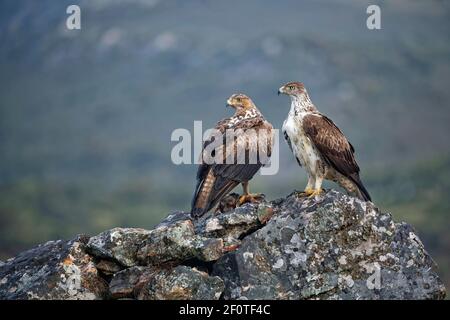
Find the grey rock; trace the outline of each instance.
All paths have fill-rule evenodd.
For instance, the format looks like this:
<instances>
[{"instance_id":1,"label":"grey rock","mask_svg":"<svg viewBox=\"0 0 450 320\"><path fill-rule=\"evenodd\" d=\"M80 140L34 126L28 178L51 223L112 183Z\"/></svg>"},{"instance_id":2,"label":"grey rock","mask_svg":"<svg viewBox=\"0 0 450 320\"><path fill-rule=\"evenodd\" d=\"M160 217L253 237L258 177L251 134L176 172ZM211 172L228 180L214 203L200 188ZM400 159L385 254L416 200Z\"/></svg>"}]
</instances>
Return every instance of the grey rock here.
<instances>
[{"instance_id":1,"label":"grey rock","mask_svg":"<svg viewBox=\"0 0 450 320\"><path fill-rule=\"evenodd\" d=\"M173 220L170 215L166 221L160 224L154 229L150 231L144 245L138 250L138 257L143 264L159 265L171 262L182 262L191 259L196 258L203 261L215 261L223 255L223 243L222 239L212 238L207 238L196 234L194 228L192 221L188 218L183 219L179 217Z\"/></svg>"},{"instance_id":2,"label":"grey rock","mask_svg":"<svg viewBox=\"0 0 450 320\"><path fill-rule=\"evenodd\" d=\"M139 262L136 255L139 248L149 235L150 231L138 228L117 228L103 232L96 236L90 238L87 247L90 253L98 258L115 260L122 265L128 267L134 266L139 264Z\"/></svg>"},{"instance_id":3,"label":"grey rock","mask_svg":"<svg viewBox=\"0 0 450 320\"><path fill-rule=\"evenodd\" d=\"M98 270L104 274L108 276L112 275L122 270L123 268L122 266L115 262L108 260L101 260L97 262L96 261L95 265L97 269Z\"/></svg>"},{"instance_id":4,"label":"grey rock","mask_svg":"<svg viewBox=\"0 0 450 320\"><path fill-rule=\"evenodd\" d=\"M106 282L99 276L94 264L92 257L85 253L86 238L79 237L70 241L51 241L24 252L6 262L0 270L0 299L35 299L44 300L75 299L89 300L106 298L108 292Z\"/></svg>"},{"instance_id":5,"label":"grey rock","mask_svg":"<svg viewBox=\"0 0 450 320\"><path fill-rule=\"evenodd\" d=\"M273 208L271 204L265 203L261 203L259 204L246 204L231 211L225 213L214 215L197 223L195 228L197 233L207 237L222 238L226 247L239 245L240 239L244 237L248 234L262 227L270 218L273 214Z\"/></svg>"},{"instance_id":6,"label":"grey rock","mask_svg":"<svg viewBox=\"0 0 450 320\"><path fill-rule=\"evenodd\" d=\"M193 222L192 217L191 219L190 213L182 211L175 211L167 216L166 218L157 225L156 224L155 229L157 229L163 227L169 227L177 222L182 221L188 221L186 220Z\"/></svg>"},{"instance_id":7,"label":"grey rock","mask_svg":"<svg viewBox=\"0 0 450 320\"><path fill-rule=\"evenodd\" d=\"M6 264L4 262L0 260L0 267L1 267Z\"/></svg>"},{"instance_id":8,"label":"grey rock","mask_svg":"<svg viewBox=\"0 0 450 320\"><path fill-rule=\"evenodd\" d=\"M395 223L390 214L381 212L370 202L363 202L335 191L329 191L315 198L298 197L295 193L285 198L257 204L246 204L219 214L211 214L193 222L186 212L172 213L152 230L118 228L106 231L90 239L82 236L72 241L52 241L20 254L0 265L0 299L100 299L104 298L123 299L291 299L444 299L445 289L437 274L436 266L413 229L407 223Z\"/></svg>"},{"instance_id":9,"label":"grey rock","mask_svg":"<svg viewBox=\"0 0 450 320\"><path fill-rule=\"evenodd\" d=\"M135 266L121 271L115 274L111 280L109 285L109 289L111 298L115 299L134 298L135 293L142 289L142 286L150 280L155 270L151 268L139 266Z\"/></svg>"},{"instance_id":10,"label":"grey rock","mask_svg":"<svg viewBox=\"0 0 450 320\"><path fill-rule=\"evenodd\" d=\"M411 227L403 223L398 224L394 223L390 214L380 212L371 202L366 203L352 197L346 196L335 191L331 191L315 199L297 198L294 194L276 204L276 213L267 225L244 238L238 250L224 255L214 266L213 274L222 278L225 283L224 299L441 299L445 297L445 289L436 272L436 267Z\"/></svg>"},{"instance_id":11,"label":"grey rock","mask_svg":"<svg viewBox=\"0 0 450 320\"><path fill-rule=\"evenodd\" d=\"M142 290L139 299L154 300L215 300L219 299L224 289L223 281L218 277L210 276L206 273L186 266L181 265L169 270L162 270L154 276Z\"/></svg>"}]
</instances>

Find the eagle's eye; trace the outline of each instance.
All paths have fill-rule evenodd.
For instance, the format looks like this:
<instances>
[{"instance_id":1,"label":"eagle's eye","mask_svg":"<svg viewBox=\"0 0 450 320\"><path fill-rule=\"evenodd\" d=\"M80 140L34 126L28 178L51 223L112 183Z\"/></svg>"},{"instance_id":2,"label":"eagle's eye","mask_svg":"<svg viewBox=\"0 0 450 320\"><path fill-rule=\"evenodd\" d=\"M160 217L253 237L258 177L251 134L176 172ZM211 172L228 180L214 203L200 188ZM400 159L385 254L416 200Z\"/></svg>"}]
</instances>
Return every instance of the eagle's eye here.
<instances>
[{"instance_id":1,"label":"eagle's eye","mask_svg":"<svg viewBox=\"0 0 450 320\"><path fill-rule=\"evenodd\" d=\"M240 103L241 102L241 98L236 98L237 102Z\"/></svg>"},{"instance_id":2,"label":"eagle's eye","mask_svg":"<svg viewBox=\"0 0 450 320\"><path fill-rule=\"evenodd\" d=\"M291 90L294 90L295 87L293 86L289 86L290 91Z\"/></svg>"}]
</instances>

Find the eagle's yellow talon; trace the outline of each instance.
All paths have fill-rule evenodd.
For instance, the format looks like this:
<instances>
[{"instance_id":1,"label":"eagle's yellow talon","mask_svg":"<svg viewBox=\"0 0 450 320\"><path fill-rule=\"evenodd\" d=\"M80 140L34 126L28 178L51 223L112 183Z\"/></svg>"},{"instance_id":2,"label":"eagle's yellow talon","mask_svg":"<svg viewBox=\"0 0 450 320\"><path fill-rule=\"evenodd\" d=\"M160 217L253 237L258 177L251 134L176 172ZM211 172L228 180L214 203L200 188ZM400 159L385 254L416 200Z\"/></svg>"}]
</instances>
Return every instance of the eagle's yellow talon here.
<instances>
[{"instance_id":1,"label":"eagle's yellow talon","mask_svg":"<svg viewBox=\"0 0 450 320\"><path fill-rule=\"evenodd\" d=\"M319 190L312 190L311 194L309 196L310 198L321 195L323 192L323 190L321 189L317 189Z\"/></svg>"},{"instance_id":2,"label":"eagle's yellow talon","mask_svg":"<svg viewBox=\"0 0 450 320\"><path fill-rule=\"evenodd\" d=\"M238 203L239 205L240 206L244 204L249 202L252 203L259 202L262 198L263 200L263 195L261 194L245 194L241 196L240 195Z\"/></svg>"},{"instance_id":3,"label":"eagle's yellow talon","mask_svg":"<svg viewBox=\"0 0 450 320\"><path fill-rule=\"evenodd\" d=\"M240 195L238 202L238 206L240 206L246 202L247 195L246 197L246 195L242 195L241 197Z\"/></svg>"},{"instance_id":4,"label":"eagle's yellow talon","mask_svg":"<svg viewBox=\"0 0 450 320\"><path fill-rule=\"evenodd\" d=\"M310 188L307 188L304 190L304 194L309 197L310 196L315 192L315 190Z\"/></svg>"}]
</instances>

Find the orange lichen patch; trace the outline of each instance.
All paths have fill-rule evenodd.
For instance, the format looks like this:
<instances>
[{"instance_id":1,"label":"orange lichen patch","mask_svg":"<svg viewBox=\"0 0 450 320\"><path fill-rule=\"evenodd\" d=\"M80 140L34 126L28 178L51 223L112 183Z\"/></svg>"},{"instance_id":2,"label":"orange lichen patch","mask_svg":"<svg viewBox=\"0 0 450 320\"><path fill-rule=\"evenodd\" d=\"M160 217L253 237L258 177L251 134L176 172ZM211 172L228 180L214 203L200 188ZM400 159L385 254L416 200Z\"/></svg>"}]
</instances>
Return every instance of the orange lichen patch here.
<instances>
[{"instance_id":1,"label":"orange lichen patch","mask_svg":"<svg viewBox=\"0 0 450 320\"><path fill-rule=\"evenodd\" d=\"M223 252L229 252L234 251L238 249L239 245L235 245L237 244L233 245L225 246L223 248Z\"/></svg>"},{"instance_id":2,"label":"orange lichen patch","mask_svg":"<svg viewBox=\"0 0 450 320\"><path fill-rule=\"evenodd\" d=\"M72 265L73 263L74 258L70 255L63 261L63 265L68 266L68 265Z\"/></svg>"}]
</instances>

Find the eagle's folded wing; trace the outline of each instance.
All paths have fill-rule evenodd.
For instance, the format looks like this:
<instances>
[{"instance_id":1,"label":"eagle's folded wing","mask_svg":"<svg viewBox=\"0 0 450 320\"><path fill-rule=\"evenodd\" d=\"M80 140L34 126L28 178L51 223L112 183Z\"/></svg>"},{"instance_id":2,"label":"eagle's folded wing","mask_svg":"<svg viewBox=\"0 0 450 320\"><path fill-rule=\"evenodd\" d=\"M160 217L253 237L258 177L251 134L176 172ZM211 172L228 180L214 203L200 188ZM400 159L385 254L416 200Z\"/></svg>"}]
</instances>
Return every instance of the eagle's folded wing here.
<instances>
[{"instance_id":1,"label":"eagle's folded wing","mask_svg":"<svg viewBox=\"0 0 450 320\"><path fill-rule=\"evenodd\" d=\"M312 114L304 117L302 123L304 132L309 138L320 153L326 162L330 164L335 170L347 177L359 173L360 170L354 157L354 151L353 146L349 143L347 139L337 126L330 119L323 115Z\"/></svg>"}]
</instances>

